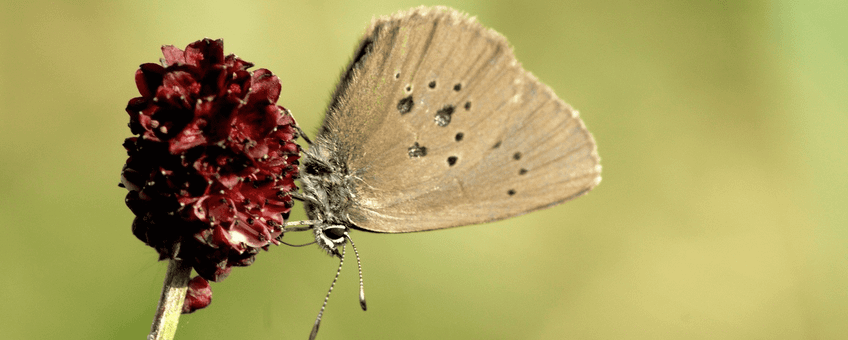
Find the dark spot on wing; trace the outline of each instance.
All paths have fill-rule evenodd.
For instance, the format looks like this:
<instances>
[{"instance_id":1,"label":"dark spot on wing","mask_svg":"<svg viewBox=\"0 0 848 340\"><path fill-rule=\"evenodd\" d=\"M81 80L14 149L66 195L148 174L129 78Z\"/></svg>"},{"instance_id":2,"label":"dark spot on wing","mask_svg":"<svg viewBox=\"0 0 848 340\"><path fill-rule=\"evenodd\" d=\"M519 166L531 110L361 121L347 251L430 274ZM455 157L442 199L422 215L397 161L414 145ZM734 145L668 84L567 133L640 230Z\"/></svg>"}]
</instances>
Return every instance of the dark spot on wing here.
<instances>
[{"instance_id":1,"label":"dark spot on wing","mask_svg":"<svg viewBox=\"0 0 848 340\"><path fill-rule=\"evenodd\" d=\"M458 92L459 91L460 91L462 87L460 83L458 83L454 85L453 89Z\"/></svg>"},{"instance_id":2,"label":"dark spot on wing","mask_svg":"<svg viewBox=\"0 0 848 340\"><path fill-rule=\"evenodd\" d=\"M529 171L526 169L522 168L521 170L520 168L519 175L523 175L527 173Z\"/></svg>"},{"instance_id":3,"label":"dark spot on wing","mask_svg":"<svg viewBox=\"0 0 848 340\"><path fill-rule=\"evenodd\" d=\"M418 142L415 142L412 146L408 148L408 154L410 158L416 158L426 156L427 152L427 148L418 144Z\"/></svg>"},{"instance_id":4,"label":"dark spot on wing","mask_svg":"<svg viewBox=\"0 0 848 340\"><path fill-rule=\"evenodd\" d=\"M511 190L508 190L507 194L510 196L512 196L516 194L516 191L513 189L509 189Z\"/></svg>"},{"instance_id":5,"label":"dark spot on wing","mask_svg":"<svg viewBox=\"0 0 848 340\"><path fill-rule=\"evenodd\" d=\"M442 109L438 110L434 117L434 120L437 125L443 127L447 126L451 120L451 116L454 111L454 106L450 105L445 105Z\"/></svg>"},{"instance_id":6,"label":"dark spot on wing","mask_svg":"<svg viewBox=\"0 0 848 340\"><path fill-rule=\"evenodd\" d=\"M492 148L495 149L499 148L501 146L502 142L503 141L499 141L495 143Z\"/></svg>"},{"instance_id":7,"label":"dark spot on wing","mask_svg":"<svg viewBox=\"0 0 848 340\"><path fill-rule=\"evenodd\" d=\"M431 81L428 85L429 88L434 89L436 87L436 83L435 81Z\"/></svg>"},{"instance_id":8,"label":"dark spot on wing","mask_svg":"<svg viewBox=\"0 0 848 340\"><path fill-rule=\"evenodd\" d=\"M514 159L516 160L520 160L522 155L520 152L516 152L513 156Z\"/></svg>"},{"instance_id":9,"label":"dark spot on wing","mask_svg":"<svg viewBox=\"0 0 848 340\"><path fill-rule=\"evenodd\" d=\"M414 101L412 95L407 96L407 97L400 99L397 105L397 110L398 110L400 114L405 114L411 111L414 105Z\"/></svg>"},{"instance_id":10,"label":"dark spot on wing","mask_svg":"<svg viewBox=\"0 0 848 340\"><path fill-rule=\"evenodd\" d=\"M455 137L455 140L458 142L462 140L464 136L465 135L461 132L458 132Z\"/></svg>"},{"instance_id":11,"label":"dark spot on wing","mask_svg":"<svg viewBox=\"0 0 848 340\"><path fill-rule=\"evenodd\" d=\"M470 110L471 106L471 102L469 101L465 103L464 107L466 111L469 110Z\"/></svg>"},{"instance_id":12,"label":"dark spot on wing","mask_svg":"<svg viewBox=\"0 0 848 340\"><path fill-rule=\"evenodd\" d=\"M449 165L450 166L451 166L455 165L458 159L459 158L455 156L452 156L448 157L447 161Z\"/></svg>"}]
</instances>

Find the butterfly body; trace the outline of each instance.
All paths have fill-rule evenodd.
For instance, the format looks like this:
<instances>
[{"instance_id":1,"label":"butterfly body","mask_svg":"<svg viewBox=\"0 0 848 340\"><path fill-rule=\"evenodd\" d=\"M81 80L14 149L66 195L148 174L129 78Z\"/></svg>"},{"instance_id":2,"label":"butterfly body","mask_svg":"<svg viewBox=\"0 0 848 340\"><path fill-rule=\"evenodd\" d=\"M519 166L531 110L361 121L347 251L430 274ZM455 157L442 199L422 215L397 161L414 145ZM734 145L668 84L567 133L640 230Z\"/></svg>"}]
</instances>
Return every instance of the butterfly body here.
<instances>
[{"instance_id":1,"label":"butterfly body","mask_svg":"<svg viewBox=\"0 0 848 340\"><path fill-rule=\"evenodd\" d=\"M343 155L336 150L329 150L336 146L320 134L313 145L304 154L303 171L300 176L303 189L304 203L307 214L310 219L318 223L312 227L317 242L320 248L334 255L339 255L337 246L345 242L343 235L335 231L339 229L346 231L355 226L349 218L348 212L356 197L355 192L354 177L350 174Z\"/></svg>"}]
</instances>

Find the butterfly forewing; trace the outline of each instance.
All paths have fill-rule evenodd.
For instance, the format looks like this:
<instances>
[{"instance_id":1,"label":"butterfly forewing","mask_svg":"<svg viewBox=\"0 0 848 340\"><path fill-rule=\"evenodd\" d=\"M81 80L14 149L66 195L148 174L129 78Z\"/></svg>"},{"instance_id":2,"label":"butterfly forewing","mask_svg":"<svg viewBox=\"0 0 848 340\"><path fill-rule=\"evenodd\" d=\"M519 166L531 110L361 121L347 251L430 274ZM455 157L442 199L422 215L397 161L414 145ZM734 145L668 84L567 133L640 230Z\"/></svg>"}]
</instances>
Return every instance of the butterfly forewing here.
<instances>
[{"instance_id":1,"label":"butterfly forewing","mask_svg":"<svg viewBox=\"0 0 848 340\"><path fill-rule=\"evenodd\" d=\"M417 9L374 21L338 90L325 120L319 141L344 161L354 184L352 201L347 213L351 222L361 229L380 232L405 232L429 230L498 220L556 204L585 193L600 182L600 165L594 141L575 111L519 65L504 37L452 9L438 7Z\"/></svg>"}]
</instances>

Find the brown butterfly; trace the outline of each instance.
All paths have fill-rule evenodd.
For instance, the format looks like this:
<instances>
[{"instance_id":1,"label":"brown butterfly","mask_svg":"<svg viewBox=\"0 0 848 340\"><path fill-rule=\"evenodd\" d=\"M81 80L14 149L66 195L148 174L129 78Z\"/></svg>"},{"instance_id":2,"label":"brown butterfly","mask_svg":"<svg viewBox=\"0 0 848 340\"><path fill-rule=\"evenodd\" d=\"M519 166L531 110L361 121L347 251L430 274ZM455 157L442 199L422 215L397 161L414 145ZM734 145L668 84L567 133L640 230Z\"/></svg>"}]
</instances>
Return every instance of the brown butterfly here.
<instances>
[{"instance_id":1,"label":"brown butterfly","mask_svg":"<svg viewBox=\"0 0 848 340\"><path fill-rule=\"evenodd\" d=\"M556 96L552 90L522 68L504 37L464 14L446 7L420 7L388 17L376 18L369 27L342 76L329 105L321 130L303 154L300 179L303 191L296 197L304 202L310 221L290 222L286 231L313 230L317 244L325 251L341 259L339 272L351 229L383 233L399 233L433 230L495 221L556 205L585 194L600 182L600 161L594 140L575 110ZM326 298L309 338L315 338L326 303ZM362 309L366 309L360 264L360 301Z\"/></svg>"}]
</instances>

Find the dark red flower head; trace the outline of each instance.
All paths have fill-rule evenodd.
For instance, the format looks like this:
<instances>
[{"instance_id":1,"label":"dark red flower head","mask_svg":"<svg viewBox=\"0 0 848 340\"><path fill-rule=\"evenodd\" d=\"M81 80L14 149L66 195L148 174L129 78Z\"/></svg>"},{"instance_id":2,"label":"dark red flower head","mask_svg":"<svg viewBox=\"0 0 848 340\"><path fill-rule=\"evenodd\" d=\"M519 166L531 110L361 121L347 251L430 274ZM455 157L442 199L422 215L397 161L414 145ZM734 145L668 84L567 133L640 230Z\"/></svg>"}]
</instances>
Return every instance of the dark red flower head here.
<instances>
[{"instance_id":1,"label":"dark red flower head","mask_svg":"<svg viewBox=\"0 0 848 340\"><path fill-rule=\"evenodd\" d=\"M232 266L248 266L260 249L276 243L293 204L289 193L297 189L294 182L298 172L298 147L294 140L297 136L293 118L284 107L276 105L281 89L280 80L266 69L246 71L254 65L233 55L223 56L223 40L204 39L188 45L184 51L172 46L164 46L162 64L143 64L136 73L135 80L141 96L130 100L126 110L130 117L129 127L135 136L123 142L129 157L122 171L121 185L129 190L125 201L136 217L132 225L135 236L158 251L161 259L179 258L190 262L200 276L211 281L220 281L228 275Z\"/></svg>"}]
</instances>

